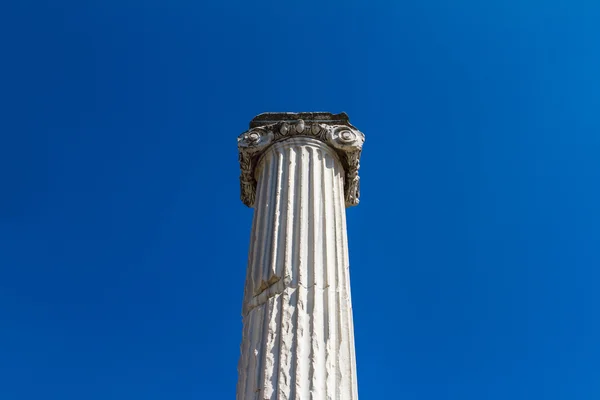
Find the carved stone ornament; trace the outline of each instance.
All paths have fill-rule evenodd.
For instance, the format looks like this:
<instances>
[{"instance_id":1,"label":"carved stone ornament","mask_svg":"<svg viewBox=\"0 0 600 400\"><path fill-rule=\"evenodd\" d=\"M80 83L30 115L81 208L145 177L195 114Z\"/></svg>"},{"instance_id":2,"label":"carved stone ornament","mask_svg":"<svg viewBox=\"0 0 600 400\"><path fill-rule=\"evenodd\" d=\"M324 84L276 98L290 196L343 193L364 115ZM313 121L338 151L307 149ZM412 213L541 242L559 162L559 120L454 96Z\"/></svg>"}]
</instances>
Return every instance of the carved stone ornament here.
<instances>
[{"instance_id":1,"label":"carved stone ornament","mask_svg":"<svg viewBox=\"0 0 600 400\"><path fill-rule=\"evenodd\" d=\"M365 138L364 134L351 125L346 114L316 113L264 113L254 118L250 124L250 129L238 137L239 160L241 169L240 182L242 202L252 208L255 200L257 183L254 177L254 170L261 154L273 143L300 136L314 138L328 144L337 154L344 167L345 173L344 195L346 207L357 205L359 201L359 192L360 188L358 175L360 155Z\"/></svg>"}]
</instances>

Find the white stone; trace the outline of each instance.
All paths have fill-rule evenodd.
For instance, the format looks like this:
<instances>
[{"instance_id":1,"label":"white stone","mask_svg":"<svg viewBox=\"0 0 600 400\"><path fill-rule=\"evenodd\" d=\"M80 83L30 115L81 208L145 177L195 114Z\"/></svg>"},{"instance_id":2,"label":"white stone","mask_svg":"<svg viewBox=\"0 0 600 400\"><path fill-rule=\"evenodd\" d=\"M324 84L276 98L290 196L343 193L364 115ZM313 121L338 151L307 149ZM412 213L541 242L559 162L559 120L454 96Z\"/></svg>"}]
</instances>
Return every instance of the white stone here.
<instances>
[{"instance_id":1,"label":"white stone","mask_svg":"<svg viewBox=\"0 0 600 400\"><path fill-rule=\"evenodd\" d=\"M324 137L315 137L313 126L304 130L304 124L310 124L309 118L303 118L302 129L296 129L296 134L268 144L255 153L250 152L253 177L256 183L253 199L254 212L243 306L243 334L238 371L237 400L292 399L357 400L357 384L352 315L349 281L349 268L345 208L348 203L346 172L339 151L360 152L364 138L363 134L347 127L337 135L334 128L326 130ZM354 179L358 181L358 152ZM361 140L357 148L351 145L357 137ZM333 136L341 138L335 145L330 142ZM246 152L248 147L242 144L239 151ZM260 139L252 137L253 142L260 146ZM358 201L358 186L354 195ZM249 137L247 132L240 137Z\"/></svg>"}]
</instances>

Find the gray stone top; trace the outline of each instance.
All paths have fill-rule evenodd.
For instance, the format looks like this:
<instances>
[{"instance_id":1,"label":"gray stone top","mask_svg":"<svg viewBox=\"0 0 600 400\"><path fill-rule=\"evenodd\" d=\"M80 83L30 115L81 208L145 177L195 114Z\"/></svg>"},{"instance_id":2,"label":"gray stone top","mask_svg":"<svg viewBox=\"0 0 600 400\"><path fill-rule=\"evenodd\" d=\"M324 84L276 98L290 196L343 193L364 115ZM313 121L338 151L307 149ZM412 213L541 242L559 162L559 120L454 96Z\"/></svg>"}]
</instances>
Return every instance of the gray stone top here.
<instances>
[{"instance_id":1,"label":"gray stone top","mask_svg":"<svg viewBox=\"0 0 600 400\"><path fill-rule=\"evenodd\" d=\"M257 183L254 176L254 170L260 156L273 143L283 141L289 138L298 136L314 138L330 146L338 155L345 171L344 186L345 202L347 207L356 205L359 201L359 161L365 137L363 133L350 124L347 113L334 114L326 112L311 112L291 113L261 113L250 122L250 129L238 137L239 160L241 171L240 179L241 191L241 199L248 207L253 207L255 199Z\"/></svg>"},{"instance_id":2,"label":"gray stone top","mask_svg":"<svg viewBox=\"0 0 600 400\"><path fill-rule=\"evenodd\" d=\"M249 127L252 128L271 124L284 121L295 121L302 120L306 123L309 122L324 123L336 125L346 125L352 127L349 121L348 115L344 112L336 114L325 112L302 112L298 113L288 112L266 112L258 115L250 121Z\"/></svg>"}]
</instances>

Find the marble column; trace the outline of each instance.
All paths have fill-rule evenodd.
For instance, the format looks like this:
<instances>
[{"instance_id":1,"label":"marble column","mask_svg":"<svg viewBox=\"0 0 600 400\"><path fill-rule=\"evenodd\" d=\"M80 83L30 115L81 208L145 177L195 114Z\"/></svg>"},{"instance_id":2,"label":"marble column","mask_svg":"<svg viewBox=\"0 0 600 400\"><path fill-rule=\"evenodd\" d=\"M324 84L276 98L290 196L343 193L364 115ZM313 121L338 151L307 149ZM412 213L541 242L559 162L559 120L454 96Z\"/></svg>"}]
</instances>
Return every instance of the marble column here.
<instances>
[{"instance_id":1,"label":"marble column","mask_svg":"<svg viewBox=\"0 0 600 400\"><path fill-rule=\"evenodd\" d=\"M349 267L345 207L358 204L359 192L358 168L364 135L351 125L346 114L314 113L266 113L253 118L249 130L238 137L241 172L241 199L254 211L243 305L243 333L238 371L237 400L277 399L314 400L327 399L350 400L357 399L357 384L349 274Z\"/></svg>"}]
</instances>

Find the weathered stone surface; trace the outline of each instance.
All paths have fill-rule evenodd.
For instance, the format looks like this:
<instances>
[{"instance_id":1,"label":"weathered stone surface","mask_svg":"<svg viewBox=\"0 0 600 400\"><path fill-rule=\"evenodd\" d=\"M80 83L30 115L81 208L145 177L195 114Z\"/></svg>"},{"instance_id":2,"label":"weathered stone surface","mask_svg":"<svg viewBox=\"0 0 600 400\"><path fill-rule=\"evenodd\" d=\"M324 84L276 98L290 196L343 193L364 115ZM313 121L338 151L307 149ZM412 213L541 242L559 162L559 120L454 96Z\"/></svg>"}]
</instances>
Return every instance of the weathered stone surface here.
<instances>
[{"instance_id":1,"label":"weathered stone surface","mask_svg":"<svg viewBox=\"0 0 600 400\"><path fill-rule=\"evenodd\" d=\"M296 400L321 399L357 400L357 388L351 301L350 297L348 253L345 208L348 204L347 173L348 161L342 163L342 156L357 152L356 165L365 136L349 125L346 114L312 113L291 114L269 113L259 115L250 124L256 128L266 126L270 128L258 132L258 138L247 137L257 131L251 130L239 137L240 153L252 156L251 175L255 180L254 197L245 199L255 207L243 304L243 332L237 392L237 400L292 399Z\"/></svg>"},{"instance_id":2,"label":"weathered stone surface","mask_svg":"<svg viewBox=\"0 0 600 400\"><path fill-rule=\"evenodd\" d=\"M256 195L257 183L255 176L255 170L259 160L265 149L275 142L286 140L291 137L311 137L330 145L336 152L345 171L345 188L344 192L345 204L349 207L359 203L359 178L358 173L360 156L364 139L364 135L350 124L348 117L345 113L335 114L320 112L318 113L264 113L256 117L251 121L249 130L241 134L238 138L239 159L241 171L240 179L241 193L241 199L248 207L253 207Z\"/></svg>"}]
</instances>

